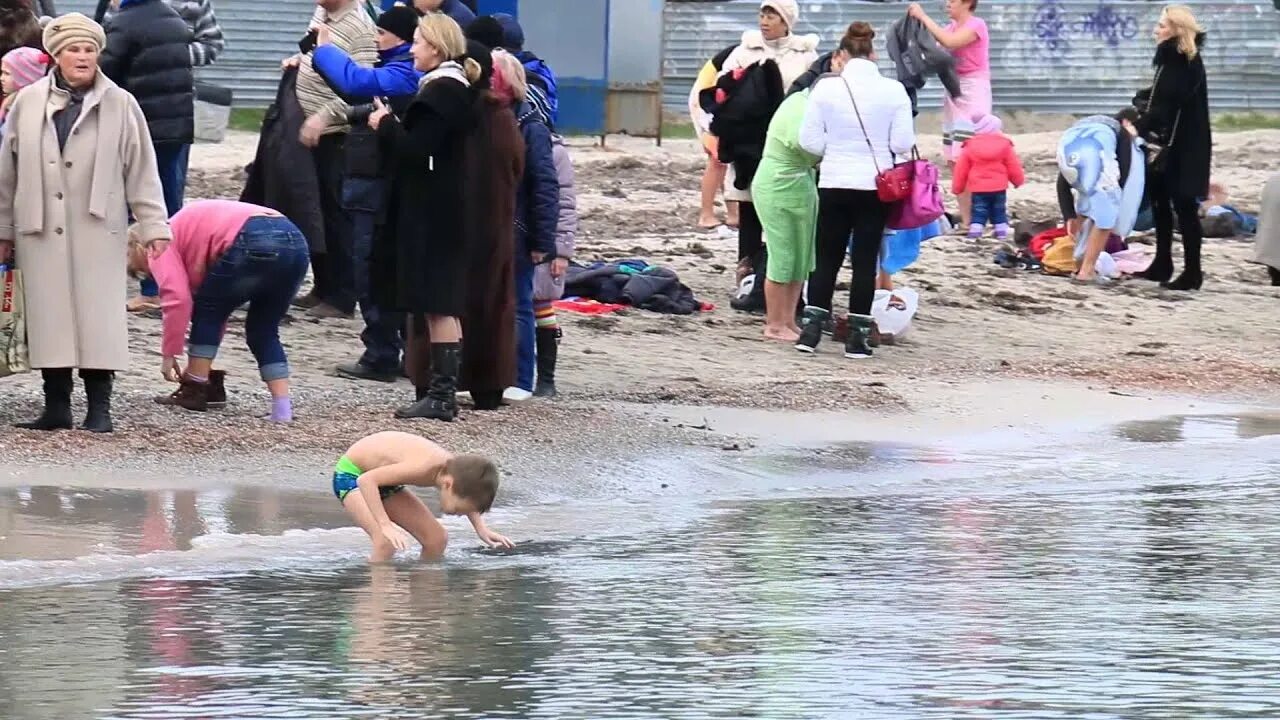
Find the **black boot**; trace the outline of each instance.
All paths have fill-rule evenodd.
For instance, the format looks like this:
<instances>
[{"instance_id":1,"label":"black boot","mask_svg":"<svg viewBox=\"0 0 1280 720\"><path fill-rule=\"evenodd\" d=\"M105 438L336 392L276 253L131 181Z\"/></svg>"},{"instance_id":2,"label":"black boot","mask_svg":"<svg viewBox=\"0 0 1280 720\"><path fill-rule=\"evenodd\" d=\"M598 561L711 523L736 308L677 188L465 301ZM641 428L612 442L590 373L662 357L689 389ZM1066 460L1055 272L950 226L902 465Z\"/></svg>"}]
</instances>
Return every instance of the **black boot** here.
<instances>
[{"instance_id":1,"label":"black boot","mask_svg":"<svg viewBox=\"0 0 1280 720\"><path fill-rule=\"evenodd\" d=\"M804 317L800 337L795 345L796 350L806 353L815 353L823 334L823 328L830 315L829 311L819 307L807 306L804 312Z\"/></svg>"},{"instance_id":2,"label":"black boot","mask_svg":"<svg viewBox=\"0 0 1280 720\"><path fill-rule=\"evenodd\" d=\"M534 393L534 397L553 398L558 394L555 383L555 376L558 354L558 347L562 334L560 328L539 328L536 332L536 349L537 377Z\"/></svg>"},{"instance_id":3,"label":"black boot","mask_svg":"<svg viewBox=\"0 0 1280 720\"><path fill-rule=\"evenodd\" d=\"M873 322L872 316L849 314L848 319L848 335L845 341L845 357L852 359L863 359L870 358L873 352L870 346L870 340Z\"/></svg>"},{"instance_id":4,"label":"black boot","mask_svg":"<svg viewBox=\"0 0 1280 720\"><path fill-rule=\"evenodd\" d=\"M432 377L425 397L410 406L399 409L395 412L396 417L404 419L415 418L433 419L450 422L457 418L458 411L456 399L458 374L460 359L460 343L432 343Z\"/></svg>"},{"instance_id":5,"label":"black boot","mask_svg":"<svg viewBox=\"0 0 1280 720\"><path fill-rule=\"evenodd\" d=\"M753 260L754 279L752 289L749 294L741 298L734 298L730 303L731 308L739 312L754 313L764 313L766 309L765 294L766 270L767 258L766 251L762 248L756 255Z\"/></svg>"},{"instance_id":6,"label":"black boot","mask_svg":"<svg viewBox=\"0 0 1280 720\"><path fill-rule=\"evenodd\" d=\"M495 411L501 408L503 403L503 390L488 390L484 391L472 390L471 395L473 401L474 409L478 411Z\"/></svg>"},{"instance_id":7,"label":"black boot","mask_svg":"<svg viewBox=\"0 0 1280 720\"><path fill-rule=\"evenodd\" d=\"M111 415L111 398L113 386L114 372L109 370L88 370L82 369L79 373L84 384L87 400L87 412L81 429L96 433L110 433L114 430Z\"/></svg>"},{"instance_id":8,"label":"black boot","mask_svg":"<svg viewBox=\"0 0 1280 720\"><path fill-rule=\"evenodd\" d=\"M1268 270L1270 275L1271 281L1272 286L1280 286L1280 269L1274 267L1268 266Z\"/></svg>"},{"instance_id":9,"label":"black boot","mask_svg":"<svg viewBox=\"0 0 1280 720\"><path fill-rule=\"evenodd\" d=\"M1177 278L1170 282L1162 283L1162 287L1173 290L1186 291L1196 291L1201 289L1203 282L1203 273L1197 270L1187 268Z\"/></svg>"},{"instance_id":10,"label":"black boot","mask_svg":"<svg viewBox=\"0 0 1280 720\"><path fill-rule=\"evenodd\" d=\"M43 431L68 430L72 427L71 404L71 396L73 385L72 371L68 368L42 369L43 388L45 405L41 416L34 421L14 424L16 428Z\"/></svg>"}]
</instances>

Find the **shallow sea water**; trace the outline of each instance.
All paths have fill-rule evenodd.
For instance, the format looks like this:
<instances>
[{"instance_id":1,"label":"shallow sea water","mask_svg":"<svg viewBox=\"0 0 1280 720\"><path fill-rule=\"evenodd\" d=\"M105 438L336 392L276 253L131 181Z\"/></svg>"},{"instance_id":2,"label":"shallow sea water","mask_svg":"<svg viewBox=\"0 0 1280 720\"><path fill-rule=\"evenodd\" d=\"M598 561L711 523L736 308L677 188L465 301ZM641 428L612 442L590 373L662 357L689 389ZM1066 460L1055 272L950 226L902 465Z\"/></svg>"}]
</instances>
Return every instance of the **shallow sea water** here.
<instances>
[{"instance_id":1,"label":"shallow sea water","mask_svg":"<svg viewBox=\"0 0 1280 720\"><path fill-rule=\"evenodd\" d=\"M673 457L630 463L615 483L523 489L490 522L524 542L510 553L476 549L465 522L447 521L454 540L443 564L364 565L365 542L328 494L240 487L213 491L131 491L15 486L0 491L0 719L139 718L1246 718L1280 718L1280 417L1175 417L1022 448L851 445L783 454Z\"/></svg>"}]
</instances>

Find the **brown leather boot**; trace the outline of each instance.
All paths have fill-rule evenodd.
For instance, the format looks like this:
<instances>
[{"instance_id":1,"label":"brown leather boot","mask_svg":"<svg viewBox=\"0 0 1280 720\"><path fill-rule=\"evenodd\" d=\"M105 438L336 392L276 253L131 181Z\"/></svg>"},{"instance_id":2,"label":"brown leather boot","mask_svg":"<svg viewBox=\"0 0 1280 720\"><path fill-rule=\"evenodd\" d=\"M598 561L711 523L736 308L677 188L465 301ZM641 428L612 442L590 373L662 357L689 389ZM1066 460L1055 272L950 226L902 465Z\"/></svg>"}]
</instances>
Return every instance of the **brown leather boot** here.
<instances>
[{"instance_id":1,"label":"brown leather boot","mask_svg":"<svg viewBox=\"0 0 1280 720\"><path fill-rule=\"evenodd\" d=\"M226 372L221 370L210 370L208 400L207 404L209 409L224 409L227 403L227 399L225 385Z\"/></svg>"},{"instance_id":2,"label":"brown leather boot","mask_svg":"<svg viewBox=\"0 0 1280 720\"><path fill-rule=\"evenodd\" d=\"M201 383L184 376L181 381L179 388L170 395L156 397L154 401L161 405L181 407L188 410L202 412L209 409L209 399L211 387L211 382Z\"/></svg>"}]
</instances>

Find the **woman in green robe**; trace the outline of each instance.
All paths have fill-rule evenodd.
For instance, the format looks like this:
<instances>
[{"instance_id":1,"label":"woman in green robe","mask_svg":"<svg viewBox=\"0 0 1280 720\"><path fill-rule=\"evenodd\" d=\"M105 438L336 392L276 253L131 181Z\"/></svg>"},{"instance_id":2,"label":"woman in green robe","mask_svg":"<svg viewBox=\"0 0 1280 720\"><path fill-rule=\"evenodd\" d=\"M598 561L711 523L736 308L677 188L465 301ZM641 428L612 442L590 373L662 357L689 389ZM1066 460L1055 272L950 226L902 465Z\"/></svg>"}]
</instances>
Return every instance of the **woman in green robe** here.
<instances>
[{"instance_id":1,"label":"woman in green robe","mask_svg":"<svg viewBox=\"0 0 1280 720\"><path fill-rule=\"evenodd\" d=\"M798 138L809 96L809 89L788 96L771 119L762 160L753 179L751 191L764 232L767 255L765 291L766 323L763 335L770 340L793 343L798 340L800 332L795 315L805 281L816 265L815 237L819 203L815 167L820 159L801 149Z\"/></svg>"}]
</instances>

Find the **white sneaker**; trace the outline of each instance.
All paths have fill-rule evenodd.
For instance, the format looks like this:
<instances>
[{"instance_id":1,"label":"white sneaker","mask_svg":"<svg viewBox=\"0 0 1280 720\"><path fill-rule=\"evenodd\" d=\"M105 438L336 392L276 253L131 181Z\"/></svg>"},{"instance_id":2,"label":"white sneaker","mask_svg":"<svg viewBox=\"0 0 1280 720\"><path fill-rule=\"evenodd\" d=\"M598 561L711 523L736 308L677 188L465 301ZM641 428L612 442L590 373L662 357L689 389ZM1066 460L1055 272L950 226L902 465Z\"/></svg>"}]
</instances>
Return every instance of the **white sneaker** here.
<instances>
[{"instance_id":1,"label":"white sneaker","mask_svg":"<svg viewBox=\"0 0 1280 720\"><path fill-rule=\"evenodd\" d=\"M533 396L532 392L516 387L509 387L504 392L503 397L504 401L511 403L522 403L530 400Z\"/></svg>"}]
</instances>

